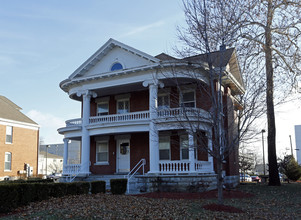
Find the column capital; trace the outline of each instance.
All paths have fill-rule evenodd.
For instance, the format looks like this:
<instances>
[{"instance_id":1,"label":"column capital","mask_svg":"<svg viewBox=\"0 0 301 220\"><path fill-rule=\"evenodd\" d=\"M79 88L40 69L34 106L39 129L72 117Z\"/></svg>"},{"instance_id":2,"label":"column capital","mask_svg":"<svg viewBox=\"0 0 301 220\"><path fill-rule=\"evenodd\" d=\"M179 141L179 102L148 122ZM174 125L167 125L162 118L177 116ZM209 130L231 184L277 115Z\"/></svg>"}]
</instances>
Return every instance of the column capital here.
<instances>
[{"instance_id":1,"label":"column capital","mask_svg":"<svg viewBox=\"0 0 301 220\"><path fill-rule=\"evenodd\" d=\"M90 97L96 98L97 97L97 93L94 92L89 90L80 90L79 92L78 90L76 94L78 97L85 96L88 98L92 98Z\"/></svg>"},{"instance_id":2,"label":"column capital","mask_svg":"<svg viewBox=\"0 0 301 220\"><path fill-rule=\"evenodd\" d=\"M164 83L156 79L151 79L153 80L146 80L143 82L143 86L146 87L153 85L158 86L161 88L165 87L164 86Z\"/></svg>"},{"instance_id":3,"label":"column capital","mask_svg":"<svg viewBox=\"0 0 301 220\"><path fill-rule=\"evenodd\" d=\"M69 138L65 138L63 139L64 143L68 143L69 142Z\"/></svg>"}]
</instances>

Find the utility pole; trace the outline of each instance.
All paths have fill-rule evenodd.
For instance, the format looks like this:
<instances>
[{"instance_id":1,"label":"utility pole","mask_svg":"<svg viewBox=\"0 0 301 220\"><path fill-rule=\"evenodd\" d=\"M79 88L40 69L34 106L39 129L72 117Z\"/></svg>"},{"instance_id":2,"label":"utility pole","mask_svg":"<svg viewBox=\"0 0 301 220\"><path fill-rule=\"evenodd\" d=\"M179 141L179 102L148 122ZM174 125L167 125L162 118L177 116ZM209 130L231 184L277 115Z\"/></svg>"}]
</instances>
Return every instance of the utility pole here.
<instances>
[{"instance_id":1,"label":"utility pole","mask_svg":"<svg viewBox=\"0 0 301 220\"><path fill-rule=\"evenodd\" d=\"M289 135L290 140L291 154L293 157L293 151L292 144L291 135Z\"/></svg>"},{"instance_id":2,"label":"utility pole","mask_svg":"<svg viewBox=\"0 0 301 220\"><path fill-rule=\"evenodd\" d=\"M262 129L261 133L262 132L262 140L263 154L263 163L264 177L266 175L265 168L265 161L264 146L264 135L263 134L266 132L265 129Z\"/></svg>"}]
</instances>

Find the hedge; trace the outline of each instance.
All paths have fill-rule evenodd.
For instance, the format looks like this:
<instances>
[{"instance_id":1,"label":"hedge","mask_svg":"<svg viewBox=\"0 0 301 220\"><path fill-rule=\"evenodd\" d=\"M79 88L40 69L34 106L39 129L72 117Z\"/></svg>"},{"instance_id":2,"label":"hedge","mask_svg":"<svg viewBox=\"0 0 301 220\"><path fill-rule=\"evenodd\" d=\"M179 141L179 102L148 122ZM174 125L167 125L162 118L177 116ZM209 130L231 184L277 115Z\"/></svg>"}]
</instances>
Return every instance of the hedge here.
<instances>
[{"instance_id":1,"label":"hedge","mask_svg":"<svg viewBox=\"0 0 301 220\"><path fill-rule=\"evenodd\" d=\"M106 182L104 181L92 181L91 184L91 193L94 194L101 193L105 193L106 191Z\"/></svg>"},{"instance_id":2,"label":"hedge","mask_svg":"<svg viewBox=\"0 0 301 220\"><path fill-rule=\"evenodd\" d=\"M110 181L110 185L112 194L125 194L125 193L127 189L127 181L129 180L125 179L111 179Z\"/></svg>"},{"instance_id":3,"label":"hedge","mask_svg":"<svg viewBox=\"0 0 301 220\"><path fill-rule=\"evenodd\" d=\"M4 184L0 184L0 213L6 213L13 210L18 207L26 205L32 202L40 201L49 199L51 197L62 197L66 195L74 195L85 194L89 193L90 186L90 182L75 182L71 183L17 183L9 184L11 183Z\"/></svg>"}]
</instances>

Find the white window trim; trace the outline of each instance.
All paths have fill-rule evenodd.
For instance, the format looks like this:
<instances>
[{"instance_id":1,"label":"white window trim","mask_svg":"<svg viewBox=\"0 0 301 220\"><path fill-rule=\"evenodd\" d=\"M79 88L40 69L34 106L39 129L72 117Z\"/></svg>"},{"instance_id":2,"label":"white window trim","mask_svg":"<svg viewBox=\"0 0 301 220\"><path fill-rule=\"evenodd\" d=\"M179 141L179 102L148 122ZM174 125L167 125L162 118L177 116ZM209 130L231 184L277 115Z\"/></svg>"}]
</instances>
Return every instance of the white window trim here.
<instances>
[{"instance_id":1,"label":"white window trim","mask_svg":"<svg viewBox=\"0 0 301 220\"><path fill-rule=\"evenodd\" d=\"M97 141L96 144L96 150L95 159L96 163L95 161L94 165L109 165L109 142L106 140L102 141ZM107 161L101 162L97 162L97 152L98 154L97 149L97 144L98 144L100 143L106 143L107 145L108 150L107 152L108 154Z\"/></svg>"},{"instance_id":2,"label":"white window trim","mask_svg":"<svg viewBox=\"0 0 301 220\"><path fill-rule=\"evenodd\" d=\"M159 156L159 160L162 161L171 161L171 147L170 136L164 135L165 136L161 136L161 138L166 138L167 136L169 143L169 159L167 159L161 160L160 158L160 154ZM160 144L159 146L159 153L160 151ZM159 138L159 144L160 142L160 136Z\"/></svg>"},{"instance_id":3,"label":"white window trim","mask_svg":"<svg viewBox=\"0 0 301 220\"><path fill-rule=\"evenodd\" d=\"M181 135L180 138L180 160L183 161L181 160L185 161L189 161L189 156L188 157L188 159L183 159L182 156L182 149L183 149L182 145L182 141L185 137L186 140L186 136L188 140L188 135ZM188 148L188 155L189 155L189 146Z\"/></svg>"},{"instance_id":4,"label":"white window trim","mask_svg":"<svg viewBox=\"0 0 301 220\"><path fill-rule=\"evenodd\" d=\"M162 92L158 93L158 98L161 96L167 96L168 98L168 108L170 108L170 93L165 92ZM158 101L158 108L160 111L159 103ZM164 109L163 107L162 109Z\"/></svg>"},{"instance_id":5,"label":"white window trim","mask_svg":"<svg viewBox=\"0 0 301 220\"><path fill-rule=\"evenodd\" d=\"M189 161L189 152L190 150L188 145L188 159L182 159L182 145L181 147L182 139L183 139L187 137L188 143L189 145L189 139L188 134L184 134L180 135L180 160L187 161ZM197 148L194 148L194 152L195 150L194 155L196 161L198 158L198 153ZM194 137L194 143L196 143L196 139Z\"/></svg>"},{"instance_id":6,"label":"white window trim","mask_svg":"<svg viewBox=\"0 0 301 220\"><path fill-rule=\"evenodd\" d=\"M11 126L7 125L6 127L5 140L5 144L12 144L13 142L13 126ZM7 128L10 127L11 129L11 137L12 141L10 142L8 142L6 141L7 137Z\"/></svg>"},{"instance_id":7,"label":"white window trim","mask_svg":"<svg viewBox=\"0 0 301 220\"><path fill-rule=\"evenodd\" d=\"M180 107L185 107L183 106L183 93L193 92L194 94L194 109L196 106L196 90L194 89L188 89L180 91L179 97L180 96L179 98L180 102ZM186 107L184 108L189 108L191 107Z\"/></svg>"},{"instance_id":8,"label":"white window trim","mask_svg":"<svg viewBox=\"0 0 301 220\"><path fill-rule=\"evenodd\" d=\"M107 115L109 115L109 106L109 101L100 101L102 102L97 102L97 111L96 109L97 113L96 111L97 116L107 116L105 115L98 115L98 105L101 104L107 104L108 105L108 109L107 113L108 113Z\"/></svg>"},{"instance_id":9,"label":"white window trim","mask_svg":"<svg viewBox=\"0 0 301 220\"><path fill-rule=\"evenodd\" d=\"M4 165L4 172L12 172L12 153L10 152L5 152ZM6 154L10 154L11 159L10 162L10 170L5 169L6 158Z\"/></svg>"},{"instance_id":10,"label":"white window trim","mask_svg":"<svg viewBox=\"0 0 301 220\"><path fill-rule=\"evenodd\" d=\"M127 101L128 101L128 112L127 113L130 113L130 99L128 98L125 98L121 99L117 99L116 102L116 113L119 114L121 113L118 113L118 102ZM125 114L126 114L126 113L122 113Z\"/></svg>"}]
</instances>

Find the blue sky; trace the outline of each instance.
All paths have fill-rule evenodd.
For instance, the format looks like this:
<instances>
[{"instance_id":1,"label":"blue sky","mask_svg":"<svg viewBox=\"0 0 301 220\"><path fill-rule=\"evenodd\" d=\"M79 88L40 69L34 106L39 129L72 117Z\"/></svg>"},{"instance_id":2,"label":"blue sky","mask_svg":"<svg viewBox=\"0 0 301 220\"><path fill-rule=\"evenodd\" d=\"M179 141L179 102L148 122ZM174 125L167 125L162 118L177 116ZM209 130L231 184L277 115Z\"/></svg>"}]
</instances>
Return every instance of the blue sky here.
<instances>
[{"instance_id":1,"label":"blue sky","mask_svg":"<svg viewBox=\"0 0 301 220\"><path fill-rule=\"evenodd\" d=\"M80 107L79 103L68 98L68 95L59 88L59 83L67 77L111 37L115 39L151 55L156 55L162 52L173 54L172 48L179 43L176 37L176 25L184 25L184 17L180 0L130 0L126 1L122 0L46 0L42 1L34 0L11 0L9 1L1 1L0 18L0 94L6 96L22 108L24 113L41 125L40 135L46 144L51 143L62 143L63 136L57 134L57 128L64 126L66 120L80 117ZM293 103L278 110L277 121L277 142L280 150L285 151L289 143L288 135L292 135L294 141L294 124L301 124L300 111L300 103Z\"/></svg>"},{"instance_id":2,"label":"blue sky","mask_svg":"<svg viewBox=\"0 0 301 220\"><path fill-rule=\"evenodd\" d=\"M166 0L162 1L156 0L149 1L135 0L126 1L122 0L107 1L93 0L54 0L48 1L26 0L14 0L12 1L1 1L0 14L0 94L6 96L22 108L24 113L41 125L40 133L45 143L62 142L62 136L57 134L56 129L64 125L65 120L79 117L80 106L78 102L69 99L67 95L59 87L59 83L70 75L80 65L110 38L115 39L152 55L156 55L162 52L172 53L172 48L176 43L176 25L181 23L184 17L181 7L181 2L176 0Z\"/></svg>"}]
</instances>

